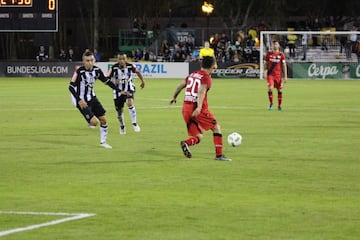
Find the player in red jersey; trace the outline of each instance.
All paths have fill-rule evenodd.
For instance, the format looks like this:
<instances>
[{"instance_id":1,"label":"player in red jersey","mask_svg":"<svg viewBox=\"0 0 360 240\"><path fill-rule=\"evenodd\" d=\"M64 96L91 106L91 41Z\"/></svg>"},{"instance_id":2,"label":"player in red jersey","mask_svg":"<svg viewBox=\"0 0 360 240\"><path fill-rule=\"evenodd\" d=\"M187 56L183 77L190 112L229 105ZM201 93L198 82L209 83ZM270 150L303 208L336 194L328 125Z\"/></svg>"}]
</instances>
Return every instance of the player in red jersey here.
<instances>
[{"instance_id":1,"label":"player in red jersey","mask_svg":"<svg viewBox=\"0 0 360 240\"><path fill-rule=\"evenodd\" d=\"M188 158L192 157L189 146L195 145L199 143L203 136L203 131L212 130L213 134L213 140L215 147L215 160L230 161L232 160L223 155L222 149L223 143L221 129L215 117L208 108L207 93L211 87L212 82L211 75L210 75L214 67L215 62L213 57L206 56L202 58L201 66L201 70L196 71L187 76L186 78L176 89L170 104L176 103L176 99L179 93L185 88L185 93L182 110L183 118L186 124L189 138L180 142L181 148L185 156Z\"/></svg>"},{"instance_id":2,"label":"player in red jersey","mask_svg":"<svg viewBox=\"0 0 360 240\"><path fill-rule=\"evenodd\" d=\"M272 111L273 105L273 88L277 88L278 98L278 110L281 111L282 109L282 91L284 84L287 80L287 68L285 55L280 49L280 45L278 41L273 41L273 50L268 52L265 57L264 68L264 76L267 80L268 92L268 96L270 104L268 109Z\"/></svg>"}]
</instances>

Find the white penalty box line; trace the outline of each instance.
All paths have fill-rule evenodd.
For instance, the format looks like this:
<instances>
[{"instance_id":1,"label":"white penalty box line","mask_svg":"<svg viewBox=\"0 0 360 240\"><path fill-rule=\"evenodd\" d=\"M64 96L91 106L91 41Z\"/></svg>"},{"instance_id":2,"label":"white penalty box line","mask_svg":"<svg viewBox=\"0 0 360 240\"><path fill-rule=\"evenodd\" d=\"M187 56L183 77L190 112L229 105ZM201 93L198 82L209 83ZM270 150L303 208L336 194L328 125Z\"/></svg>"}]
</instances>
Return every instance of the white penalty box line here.
<instances>
[{"instance_id":1,"label":"white penalty box line","mask_svg":"<svg viewBox=\"0 0 360 240\"><path fill-rule=\"evenodd\" d=\"M18 228L10 229L11 230L0 231L0 237L7 235L25 231L33 230L38 228L50 226L62 223L81 219L91 217L97 215L93 213L74 213L52 212L29 212L7 211L0 211L0 214L19 215L37 215L58 216L66 216L63 218L59 219L42 223Z\"/></svg>"}]
</instances>

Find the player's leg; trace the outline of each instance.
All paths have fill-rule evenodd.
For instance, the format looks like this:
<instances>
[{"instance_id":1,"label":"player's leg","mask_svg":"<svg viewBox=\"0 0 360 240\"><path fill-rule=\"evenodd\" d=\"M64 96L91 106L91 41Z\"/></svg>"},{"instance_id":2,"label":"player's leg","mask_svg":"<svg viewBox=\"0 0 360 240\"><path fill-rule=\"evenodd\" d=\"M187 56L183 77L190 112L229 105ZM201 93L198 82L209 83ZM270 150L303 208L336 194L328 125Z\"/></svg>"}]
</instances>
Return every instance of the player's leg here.
<instances>
[{"instance_id":1,"label":"player's leg","mask_svg":"<svg viewBox=\"0 0 360 240\"><path fill-rule=\"evenodd\" d=\"M283 85L283 84L280 78L276 83L276 86L275 86L277 90L278 104L278 110L281 111L282 109L283 91L282 93Z\"/></svg>"},{"instance_id":2,"label":"player's leg","mask_svg":"<svg viewBox=\"0 0 360 240\"><path fill-rule=\"evenodd\" d=\"M126 131L124 119L123 107L119 108L117 110L117 118L119 122L120 126L119 130L120 134L126 134Z\"/></svg>"},{"instance_id":3,"label":"player's leg","mask_svg":"<svg viewBox=\"0 0 360 240\"><path fill-rule=\"evenodd\" d=\"M93 99L93 111L96 117L99 119L100 123L100 145L105 148L113 148L107 143L108 129L108 125L107 120L105 114L106 111L101 104L97 99Z\"/></svg>"},{"instance_id":4,"label":"player's leg","mask_svg":"<svg viewBox=\"0 0 360 240\"><path fill-rule=\"evenodd\" d=\"M131 119L133 127L135 132L140 132L140 127L137 123L136 113L136 109L134 103L134 93L132 93L128 96L127 101L128 110L131 118Z\"/></svg>"},{"instance_id":5,"label":"player's leg","mask_svg":"<svg viewBox=\"0 0 360 240\"><path fill-rule=\"evenodd\" d=\"M199 127L197 123L197 122L191 120L187 123L188 137L188 138L180 142L180 145L184 154L187 158L191 158L192 156L189 147L197 144L200 143L201 140L203 136L202 134L202 130Z\"/></svg>"},{"instance_id":6,"label":"player's leg","mask_svg":"<svg viewBox=\"0 0 360 240\"><path fill-rule=\"evenodd\" d=\"M116 109L117 118L119 122L120 126L119 130L120 134L126 134L126 127L125 129L124 115L123 110L125 99L127 99L122 96L121 96L114 99L115 110Z\"/></svg>"},{"instance_id":7,"label":"player's leg","mask_svg":"<svg viewBox=\"0 0 360 240\"><path fill-rule=\"evenodd\" d=\"M226 157L223 153L223 139L221 131L221 128L219 124L217 124L211 129L213 133L213 140L215 147L215 160L226 161L231 161L231 159Z\"/></svg>"},{"instance_id":8,"label":"player's leg","mask_svg":"<svg viewBox=\"0 0 360 240\"><path fill-rule=\"evenodd\" d=\"M89 123L89 127L92 127L90 128L95 127L99 124L99 119L97 117L93 116L90 120Z\"/></svg>"},{"instance_id":9,"label":"player's leg","mask_svg":"<svg viewBox=\"0 0 360 240\"><path fill-rule=\"evenodd\" d=\"M107 120L104 114L103 116L99 116L100 124L100 145L105 148L107 148L109 149L113 147L107 143L108 129L108 125Z\"/></svg>"},{"instance_id":10,"label":"player's leg","mask_svg":"<svg viewBox=\"0 0 360 240\"><path fill-rule=\"evenodd\" d=\"M196 117L196 121L197 121L201 129L207 130L211 130L213 133L213 141L215 149L215 160L231 161L231 159L225 157L223 153L223 140L222 135L221 128L217 121L215 116L208 110L202 110L202 112Z\"/></svg>"},{"instance_id":11,"label":"player's leg","mask_svg":"<svg viewBox=\"0 0 360 240\"><path fill-rule=\"evenodd\" d=\"M94 128L98 125L99 121L97 117L96 117L92 111L92 108L89 106L83 109L80 108L80 106L77 106L78 109L83 116L86 121L87 121L88 125L90 128Z\"/></svg>"},{"instance_id":12,"label":"player's leg","mask_svg":"<svg viewBox=\"0 0 360 240\"><path fill-rule=\"evenodd\" d=\"M97 117L93 116L88 122L88 127L92 129L94 129L99 123L99 119Z\"/></svg>"},{"instance_id":13,"label":"player's leg","mask_svg":"<svg viewBox=\"0 0 360 240\"><path fill-rule=\"evenodd\" d=\"M282 105L283 93L281 89L278 89L278 110L281 111L282 109Z\"/></svg>"},{"instance_id":14,"label":"player's leg","mask_svg":"<svg viewBox=\"0 0 360 240\"><path fill-rule=\"evenodd\" d=\"M183 106L182 114L183 116L184 122L186 123L188 135L189 136L187 139L180 141L180 145L182 150L184 154L187 158L191 158L192 156L189 147L197 144L201 141L202 137L202 131L199 126L197 122L193 120L191 116L193 111L193 106L189 105L191 106Z\"/></svg>"},{"instance_id":15,"label":"player's leg","mask_svg":"<svg viewBox=\"0 0 360 240\"><path fill-rule=\"evenodd\" d=\"M189 120L191 121L188 121L187 126L188 135L189 137L185 140L184 141L189 145L187 146L192 146L197 144L201 141L203 137L202 132L203 132L201 128L199 126L197 122L193 120Z\"/></svg>"},{"instance_id":16,"label":"player's leg","mask_svg":"<svg viewBox=\"0 0 360 240\"><path fill-rule=\"evenodd\" d=\"M273 93L274 83L274 79L270 74L267 78L267 85L268 89L267 93L268 95L269 105L268 110L272 110L273 106Z\"/></svg>"}]
</instances>

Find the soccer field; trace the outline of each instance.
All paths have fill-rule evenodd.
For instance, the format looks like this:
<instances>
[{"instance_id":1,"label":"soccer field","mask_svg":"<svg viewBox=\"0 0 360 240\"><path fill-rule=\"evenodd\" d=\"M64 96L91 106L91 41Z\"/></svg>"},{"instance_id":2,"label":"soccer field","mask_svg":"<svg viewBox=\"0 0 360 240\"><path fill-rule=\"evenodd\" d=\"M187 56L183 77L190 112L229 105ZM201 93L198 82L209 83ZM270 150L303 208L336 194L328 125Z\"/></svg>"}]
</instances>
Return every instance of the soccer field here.
<instances>
[{"instance_id":1,"label":"soccer field","mask_svg":"<svg viewBox=\"0 0 360 240\"><path fill-rule=\"evenodd\" d=\"M67 79L17 78L1 78L0 83L0 113L2 117L0 124L0 240L47 240L51 239L72 240L187 240L288 239L321 240L358 239L360 235L360 127L360 81L348 80L289 80L284 89L283 111L269 111L265 80L214 79L212 88L208 94L209 105L221 125L224 138L224 153L234 161L230 162L215 161L211 132L206 132L201 143L191 148L193 159L184 158L178 142L186 137L186 129L181 116L182 91L175 106L168 103L181 79L147 79L145 89L138 88L134 99L141 133L132 131L129 114L125 108L127 135L120 135L112 98L112 90L98 81L94 90L106 109L109 126L108 142L114 149L104 149L99 146L99 129L89 129L84 119L71 103ZM243 144L234 148L226 144L226 136L235 130L243 135Z\"/></svg>"}]
</instances>

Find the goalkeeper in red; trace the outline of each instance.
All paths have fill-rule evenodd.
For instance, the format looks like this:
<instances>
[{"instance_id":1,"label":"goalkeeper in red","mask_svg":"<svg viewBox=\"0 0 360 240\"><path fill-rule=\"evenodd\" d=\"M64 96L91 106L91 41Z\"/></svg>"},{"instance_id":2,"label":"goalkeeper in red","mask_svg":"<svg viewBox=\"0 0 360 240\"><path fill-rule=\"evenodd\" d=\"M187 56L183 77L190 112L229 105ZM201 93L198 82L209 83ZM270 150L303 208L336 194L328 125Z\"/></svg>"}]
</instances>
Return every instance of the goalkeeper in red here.
<instances>
[{"instance_id":1,"label":"goalkeeper in red","mask_svg":"<svg viewBox=\"0 0 360 240\"><path fill-rule=\"evenodd\" d=\"M186 124L189 137L185 140L181 141L180 145L184 155L188 158L192 157L189 147L198 144L201 140L203 136L203 131L208 130L212 130L213 134L213 140L215 147L215 160L228 161L232 160L224 156L222 151L223 147L223 140L220 126L215 117L208 108L207 93L211 87L212 82L211 75L210 75L214 67L215 63L214 57L204 56L201 62L201 70L196 71L187 76L186 78L176 89L170 104L176 103L176 99L179 93L185 88L185 93L182 110L183 118Z\"/></svg>"},{"instance_id":2,"label":"goalkeeper in red","mask_svg":"<svg viewBox=\"0 0 360 240\"><path fill-rule=\"evenodd\" d=\"M285 55L280 49L280 45L278 41L273 41L273 50L268 52L265 57L264 68L264 76L267 80L268 92L268 97L270 105L269 104L268 110L273 110L273 88L277 88L278 106L278 110L281 111L282 109L282 91L284 84L287 80L287 68Z\"/></svg>"}]
</instances>

